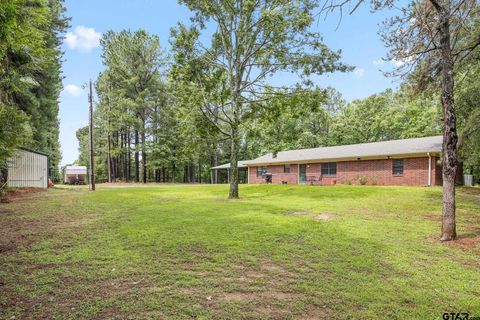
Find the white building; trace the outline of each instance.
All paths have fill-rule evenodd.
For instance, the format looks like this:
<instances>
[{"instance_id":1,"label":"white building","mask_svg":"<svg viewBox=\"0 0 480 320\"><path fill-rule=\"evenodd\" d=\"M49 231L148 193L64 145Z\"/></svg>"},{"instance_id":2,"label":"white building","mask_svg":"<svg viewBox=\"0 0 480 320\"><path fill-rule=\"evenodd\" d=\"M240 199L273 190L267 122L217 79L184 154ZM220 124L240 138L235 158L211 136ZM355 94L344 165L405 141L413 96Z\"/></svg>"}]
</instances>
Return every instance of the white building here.
<instances>
[{"instance_id":1,"label":"white building","mask_svg":"<svg viewBox=\"0 0 480 320\"><path fill-rule=\"evenodd\" d=\"M23 187L48 188L48 154L43 153L23 148L21 148L15 152L15 153L7 162L8 167L7 186L10 187L17 187L21 188Z\"/></svg>"},{"instance_id":2,"label":"white building","mask_svg":"<svg viewBox=\"0 0 480 320\"><path fill-rule=\"evenodd\" d=\"M87 167L85 166L66 166L64 176L64 183L67 184L85 184L86 180L87 172Z\"/></svg>"}]
</instances>

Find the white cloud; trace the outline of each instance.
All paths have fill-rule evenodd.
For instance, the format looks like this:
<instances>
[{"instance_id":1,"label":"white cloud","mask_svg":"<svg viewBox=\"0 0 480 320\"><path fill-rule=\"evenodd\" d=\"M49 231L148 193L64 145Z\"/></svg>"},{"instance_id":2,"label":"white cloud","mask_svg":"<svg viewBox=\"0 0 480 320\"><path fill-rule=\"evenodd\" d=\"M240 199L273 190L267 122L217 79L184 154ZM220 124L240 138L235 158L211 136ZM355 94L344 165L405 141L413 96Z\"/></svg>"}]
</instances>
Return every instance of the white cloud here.
<instances>
[{"instance_id":1,"label":"white cloud","mask_svg":"<svg viewBox=\"0 0 480 320\"><path fill-rule=\"evenodd\" d=\"M403 66L407 63L411 62L413 60L412 56L410 56L408 57L400 60L392 59L391 62L396 68L399 68Z\"/></svg>"},{"instance_id":2,"label":"white cloud","mask_svg":"<svg viewBox=\"0 0 480 320\"><path fill-rule=\"evenodd\" d=\"M401 60L397 60L393 59L392 61L391 59L391 63L397 68L402 67L405 63L405 62Z\"/></svg>"},{"instance_id":3,"label":"white cloud","mask_svg":"<svg viewBox=\"0 0 480 320\"><path fill-rule=\"evenodd\" d=\"M355 77L360 78L364 76L365 70L361 68L356 68L353 72L355 76Z\"/></svg>"},{"instance_id":4,"label":"white cloud","mask_svg":"<svg viewBox=\"0 0 480 320\"><path fill-rule=\"evenodd\" d=\"M384 60L383 59L380 59L372 61L373 64L379 66L383 65L384 64Z\"/></svg>"},{"instance_id":5,"label":"white cloud","mask_svg":"<svg viewBox=\"0 0 480 320\"><path fill-rule=\"evenodd\" d=\"M88 28L84 26L77 26L73 32L68 32L66 35L65 42L69 48L73 50L77 50L83 53L87 53L94 49L94 48L99 47L100 43L101 34L93 28Z\"/></svg>"},{"instance_id":6,"label":"white cloud","mask_svg":"<svg viewBox=\"0 0 480 320\"><path fill-rule=\"evenodd\" d=\"M69 84L64 87L64 91L68 94L72 96L77 97L81 95L82 93L82 89L78 86L73 84Z\"/></svg>"}]
</instances>

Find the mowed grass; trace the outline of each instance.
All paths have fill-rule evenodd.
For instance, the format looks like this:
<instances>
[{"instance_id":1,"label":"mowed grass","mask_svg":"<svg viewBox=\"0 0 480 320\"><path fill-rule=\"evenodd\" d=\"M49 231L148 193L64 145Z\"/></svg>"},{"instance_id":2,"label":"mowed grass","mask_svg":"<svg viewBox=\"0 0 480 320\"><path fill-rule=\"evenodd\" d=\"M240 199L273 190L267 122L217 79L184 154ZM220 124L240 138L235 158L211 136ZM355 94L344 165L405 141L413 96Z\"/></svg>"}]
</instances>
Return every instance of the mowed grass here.
<instances>
[{"instance_id":1,"label":"mowed grass","mask_svg":"<svg viewBox=\"0 0 480 320\"><path fill-rule=\"evenodd\" d=\"M457 195L459 240L452 243L437 242L440 230L441 188L343 186L323 187L263 185L241 185L241 200L226 200L227 186L174 185L125 188L100 188L95 192L79 189L52 190L0 205L0 318L17 319L294 319L441 319L444 312L469 312L471 317L480 315L480 189L460 188Z\"/></svg>"}]
</instances>

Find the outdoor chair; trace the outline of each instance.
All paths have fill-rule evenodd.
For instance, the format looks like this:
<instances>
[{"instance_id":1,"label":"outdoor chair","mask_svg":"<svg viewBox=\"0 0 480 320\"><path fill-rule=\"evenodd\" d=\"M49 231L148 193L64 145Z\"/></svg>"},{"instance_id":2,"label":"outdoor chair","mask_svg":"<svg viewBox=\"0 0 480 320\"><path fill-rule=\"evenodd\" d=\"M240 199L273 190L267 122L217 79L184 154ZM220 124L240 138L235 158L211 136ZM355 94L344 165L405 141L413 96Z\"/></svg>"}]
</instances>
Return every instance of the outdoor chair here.
<instances>
[{"instance_id":1,"label":"outdoor chair","mask_svg":"<svg viewBox=\"0 0 480 320\"><path fill-rule=\"evenodd\" d=\"M314 185L322 185L322 177L321 175L319 176L308 176L306 182L307 180L307 183L313 186Z\"/></svg>"}]
</instances>

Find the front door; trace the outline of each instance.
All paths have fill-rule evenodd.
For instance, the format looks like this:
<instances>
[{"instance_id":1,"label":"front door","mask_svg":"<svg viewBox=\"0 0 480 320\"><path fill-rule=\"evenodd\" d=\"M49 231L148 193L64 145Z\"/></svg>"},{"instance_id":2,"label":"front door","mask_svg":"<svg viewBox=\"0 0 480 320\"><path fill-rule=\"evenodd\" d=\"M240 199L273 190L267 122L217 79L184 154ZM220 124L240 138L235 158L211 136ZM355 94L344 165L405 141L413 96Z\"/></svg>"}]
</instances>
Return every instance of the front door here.
<instances>
[{"instance_id":1,"label":"front door","mask_svg":"<svg viewBox=\"0 0 480 320\"><path fill-rule=\"evenodd\" d=\"M299 167L299 184L305 184L306 180L306 164L300 164Z\"/></svg>"}]
</instances>

